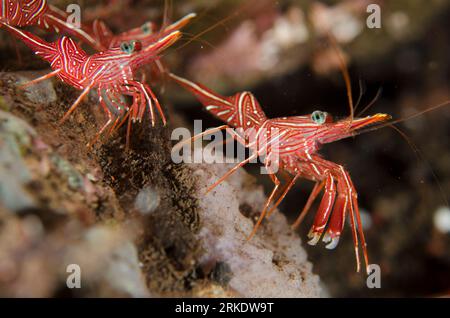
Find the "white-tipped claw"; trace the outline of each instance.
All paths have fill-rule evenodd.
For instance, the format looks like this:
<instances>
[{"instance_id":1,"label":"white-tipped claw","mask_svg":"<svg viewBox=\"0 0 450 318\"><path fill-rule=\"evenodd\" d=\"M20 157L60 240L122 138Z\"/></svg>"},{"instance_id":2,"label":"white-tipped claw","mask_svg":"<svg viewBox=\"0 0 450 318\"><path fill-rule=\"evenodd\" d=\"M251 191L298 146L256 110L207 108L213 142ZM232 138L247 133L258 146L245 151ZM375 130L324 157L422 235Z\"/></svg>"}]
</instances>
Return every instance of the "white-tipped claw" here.
<instances>
[{"instance_id":1,"label":"white-tipped claw","mask_svg":"<svg viewBox=\"0 0 450 318\"><path fill-rule=\"evenodd\" d=\"M314 233L312 239L309 241L308 242L309 245L313 246L317 244L320 239L320 234L316 233Z\"/></svg>"},{"instance_id":2,"label":"white-tipped claw","mask_svg":"<svg viewBox=\"0 0 450 318\"><path fill-rule=\"evenodd\" d=\"M331 250L332 249L333 249L338 245L339 241L339 237L335 237L333 238L332 238L330 243L325 246L326 248Z\"/></svg>"},{"instance_id":3,"label":"white-tipped claw","mask_svg":"<svg viewBox=\"0 0 450 318\"><path fill-rule=\"evenodd\" d=\"M186 15L185 18L188 19L192 19L196 17L198 15L195 13L190 13Z\"/></svg>"},{"instance_id":4,"label":"white-tipped claw","mask_svg":"<svg viewBox=\"0 0 450 318\"><path fill-rule=\"evenodd\" d=\"M322 240L324 243L328 243L331 242L332 238L331 237L328 233L325 233L322 239Z\"/></svg>"}]
</instances>

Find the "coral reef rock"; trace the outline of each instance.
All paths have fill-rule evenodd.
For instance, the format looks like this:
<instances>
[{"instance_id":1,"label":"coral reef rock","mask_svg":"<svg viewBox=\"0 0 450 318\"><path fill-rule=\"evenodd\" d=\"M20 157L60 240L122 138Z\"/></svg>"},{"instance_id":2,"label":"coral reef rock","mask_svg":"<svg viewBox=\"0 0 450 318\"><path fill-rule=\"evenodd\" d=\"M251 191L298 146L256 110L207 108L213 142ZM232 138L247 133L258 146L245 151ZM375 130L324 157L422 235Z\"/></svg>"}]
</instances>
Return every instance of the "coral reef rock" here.
<instances>
[{"instance_id":1,"label":"coral reef rock","mask_svg":"<svg viewBox=\"0 0 450 318\"><path fill-rule=\"evenodd\" d=\"M201 263L206 267L214 268L215 273L219 269L218 279L220 283L225 283L240 296L247 297L318 297L322 295L319 278L312 273L312 265L308 262L306 253L302 247L300 238L290 228L284 215L277 211L269 218L265 220L255 236L249 242L247 239L261 211L266 199L262 187L255 185L250 176L242 169L238 171L211 191L205 195L206 189L222 176L232 166L224 164L198 164L191 166L198 181L199 210L202 226L198 235L203 243L205 251Z\"/></svg>"}]
</instances>

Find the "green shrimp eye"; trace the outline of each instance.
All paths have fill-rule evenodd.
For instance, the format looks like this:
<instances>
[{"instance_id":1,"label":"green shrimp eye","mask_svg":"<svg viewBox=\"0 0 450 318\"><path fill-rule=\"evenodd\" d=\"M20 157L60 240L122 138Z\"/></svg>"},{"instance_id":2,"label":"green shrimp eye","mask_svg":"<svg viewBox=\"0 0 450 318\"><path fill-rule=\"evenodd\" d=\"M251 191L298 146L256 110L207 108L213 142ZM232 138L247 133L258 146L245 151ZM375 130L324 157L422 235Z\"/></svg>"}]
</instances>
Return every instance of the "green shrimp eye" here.
<instances>
[{"instance_id":1,"label":"green shrimp eye","mask_svg":"<svg viewBox=\"0 0 450 318\"><path fill-rule=\"evenodd\" d=\"M134 43L132 42L122 42L120 46L121 50L125 53L129 54L133 53L134 49Z\"/></svg>"},{"instance_id":2,"label":"green shrimp eye","mask_svg":"<svg viewBox=\"0 0 450 318\"><path fill-rule=\"evenodd\" d=\"M150 26L150 23L144 23L146 24L142 25L141 29L144 34L151 34L152 32L152 30Z\"/></svg>"},{"instance_id":3,"label":"green shrimp eye","mask_svg":"<svg viewBox=\"0 0 450 318\"><path fill-rule=\"evenodd\" d=\"M321 124L325 123L327 114L325 112L319 111L314 111L311 115L311 119L317 124L321 125Z\"/></svg>"}]
</instances>

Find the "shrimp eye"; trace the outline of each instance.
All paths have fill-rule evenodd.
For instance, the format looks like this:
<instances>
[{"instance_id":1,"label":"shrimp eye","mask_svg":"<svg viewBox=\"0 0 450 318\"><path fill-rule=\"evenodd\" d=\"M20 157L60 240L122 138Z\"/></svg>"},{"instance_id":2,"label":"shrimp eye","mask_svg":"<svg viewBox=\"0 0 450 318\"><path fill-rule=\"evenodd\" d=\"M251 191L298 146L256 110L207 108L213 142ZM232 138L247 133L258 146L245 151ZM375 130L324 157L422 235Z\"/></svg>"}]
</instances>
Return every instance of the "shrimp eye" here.
<instances>
[{"instance_id":1,"label":"shrimp eye","mask_svg":"<svg viewBox=\"0 0 450 318\"><path fill-rule=\"evenodd\" d=\"M150 23L144 23L146 24L142 25L141 29L144 34L150 34L152 33L152 29L151 28Z\"/></svg>"},{"instance_id":2,"label":"shrimp eye","mask_svg":"<svg viewBox=\"0 0 450 318\"><path fill-rule=\"evenodd\" d=\"M133 53L134 49L134 43L132 42L122 42L120 46L120 49L125 53L129 54Z\"/></svg>"},{"instance_id":3,"label":"shrimp eye","mask_svg":"<svg viewBox=\"0 0 450 318\"><path fill-rule=\"evenodd\" d=\"M327 113L325 112L319 111L315 111L311 114L311 118L315 123L320 125L326 122L327 117Z\"/></svg>"},{"instance_id":4,"label":"shrimp eye","mask_svg":"<svg viewBox=\"0 0 450 318\"><path fill-rule=\"evenodd\" d=\"M142 45L140 41L132 41L128 42L122 42L120 46L120 48L124 53L131 54L139 51L142 49Z\"/></svg>"}]
</instances>

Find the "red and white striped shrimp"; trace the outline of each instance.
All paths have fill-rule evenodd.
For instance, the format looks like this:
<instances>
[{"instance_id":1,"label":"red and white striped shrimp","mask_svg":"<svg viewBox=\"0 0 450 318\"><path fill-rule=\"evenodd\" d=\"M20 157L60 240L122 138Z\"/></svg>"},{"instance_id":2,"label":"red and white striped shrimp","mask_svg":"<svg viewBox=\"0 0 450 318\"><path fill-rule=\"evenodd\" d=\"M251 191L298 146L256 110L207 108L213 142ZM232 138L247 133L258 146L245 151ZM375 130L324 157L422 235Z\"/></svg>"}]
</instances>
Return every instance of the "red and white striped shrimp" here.
<instances>
[{"instance_id":1,"label":"red and white striped shrimp","mask_svg":"<svg viewBox=\"0 0 450 318\"><path fill-rule=\"evenodd\" d=\"M166 120L156 96L148 85L135 79L134 73L142 66L157 59L160 52L174 43L182 35L178 30L174 31L144 47L139 41L123 42L120 47L100 52L90 56L85 53L82 48L69 37L63 37L58 41L50 43L31 33L3 23L6 28L15 36L21 40L43 59L49 62L54 71L25 85L30 85L55 76L59 77L63 82L83 91L82 93L63 117L62 122L71 114L91 90L97 89L100 105L107 115L109 119L97 134L95 140L101 135L108 126L116 126L124 115L128 116L129 121L141 121L147 107L151 117L152 125L155 125L154 105L158 111L165 125ZM124 105L121 101L121 95L131 96L133 100L131 106ZM127 135L127 145L129 140L129 129ZM108 104L112 104L113 109Z\"/></svg>"},{"instance_id":2,"label":"red and white striped shrimp","mask_svg":"<svg viewBox=\"0 0 450 318\"><path fill-rule=\"evenodd\" d=\"M309 115L277 118L271 119L267 118L254 96L248 92L239 93L230 97L225 97L215 93L203 86L170 73L170 77L195 95L208 111L227 124L207 131L194 137L196 138L221 130L227 130L240 142L252 150L252 155L234 167L209 188L208 192L223 181L236 170L262 154L265 154L265 166L271 179L275 185L249 238L255 234L263 219L272 213L298 179L303 177L316 183L305 206L293 226L297 227L301 222L319 193L324 189L324 193L312 227L309 233L309 244L314 245L322 238L329 250L336 247L343 229L345 217L349 215L354 243L358 272L360 268L359 251L359 239L360 239L366 265L369 264L364 234L362 229L356 190L348 173L343 166L324 159L317 153L322 145L355 135L362 128L389 120L390 116L383 113L363 118L353 118L353 114L347 118L336 121L326 112L316 111ZM256 130L257 139L253 141L230 129L231 127ZM272 167L275 161L280 171L288 172L290 179L283 189L281 183ZM274 201L273 207L269 208Z\"/></svg>"}]
</instances>

